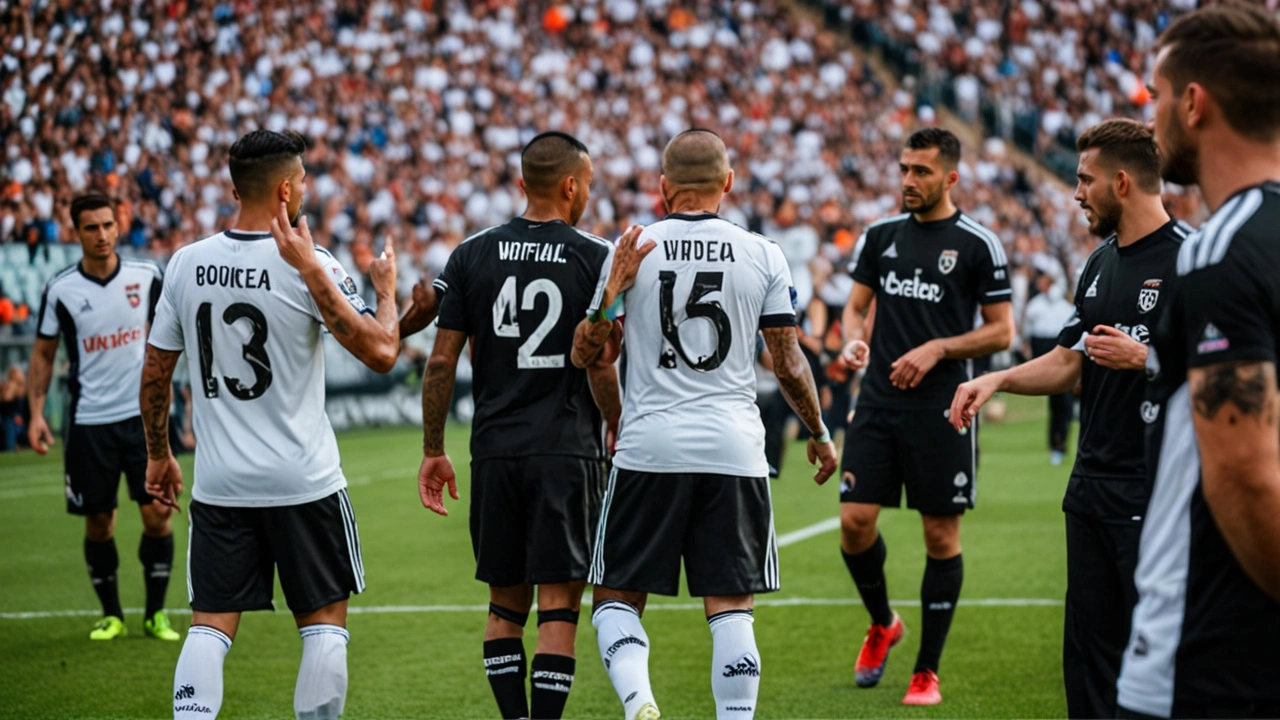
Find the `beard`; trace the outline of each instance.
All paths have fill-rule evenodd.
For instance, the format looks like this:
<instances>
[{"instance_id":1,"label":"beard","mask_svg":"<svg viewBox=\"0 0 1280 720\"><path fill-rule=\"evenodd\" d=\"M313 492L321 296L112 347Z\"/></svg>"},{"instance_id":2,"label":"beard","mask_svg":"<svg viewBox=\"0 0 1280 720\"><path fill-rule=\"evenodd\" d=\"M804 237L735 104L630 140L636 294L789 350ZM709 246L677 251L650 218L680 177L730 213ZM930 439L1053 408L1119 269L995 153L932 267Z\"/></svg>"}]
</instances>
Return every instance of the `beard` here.
<instances>
[{"instance_id":1,"label":"beard","mask_svg":"<svg viewBox=\"0 0 1280 720\"><path fill-rule=\"evenodd\" d=\"M1164 141L1160 147L1160 174L1163 181L1185 186L1198 185L1199 164L1197 150L1187 140L1187 134L1175 112L1164 136Z\"/></svg>"},{"instance_id":2,"label":"beard","mask_svg":"<svg viewBox=\"0 0 1280 720\"><path fill-rule=\"evenodd\" d=\"M912 198L919 204L913 207L908 203L909 198L905 193L902 197L902 212L907 213L922 214L926 214L932 211L942 200L944 194L944 190L940 183L937 191L930 195L923 194Z\"/></svg>"},{"instance_id":3,"label":"beard","mask_svg":"<svg viewBox=\"0 0 1280 720\"><path fill-rule=\"evenodd\" d=\"M1108 187L1108 195L1100 202L1089 207L1093 212L1096 219L1089 224L1089 232L1098 238L1108 238L1117 231L1122 214L1122 210L1113 190Z\"/></svg>"}]
</instances>

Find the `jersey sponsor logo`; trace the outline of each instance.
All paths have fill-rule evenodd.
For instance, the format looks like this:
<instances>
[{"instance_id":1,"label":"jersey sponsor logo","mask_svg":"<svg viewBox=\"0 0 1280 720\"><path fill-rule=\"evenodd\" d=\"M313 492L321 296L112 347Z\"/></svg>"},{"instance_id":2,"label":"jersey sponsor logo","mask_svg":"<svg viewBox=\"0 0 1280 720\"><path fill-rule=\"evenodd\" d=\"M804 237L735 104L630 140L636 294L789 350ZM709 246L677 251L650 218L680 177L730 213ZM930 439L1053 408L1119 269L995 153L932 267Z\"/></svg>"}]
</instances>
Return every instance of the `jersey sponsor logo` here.
<instances>
[{"instance_id":1,"label":"jersey sponsor logo","mask_svg":"<svg viewBox=\"0 0 1280 720\"><path fill-rule=\"evenodd\" d=\"M958 260L958 251L954 250L943 250L939 256L938 265L939 270L944 274L949 274L956 267Z\"/></svg>"},{"instance_id":2,"label":"jersey sponsor logo","mask_svg":"<svg viewBox=\"0 0 1280 720\"><path fill-rule=\"evenodd\" d=\"M143 340L143 329L135 327L130 329L119 329L113 333L86 337L82 338L81 343L85 353L101 352L116 349Z\"/></svg>"},{"instance_id":3,"label":"jersey sponsor logo","mask_svg":"<svg viewBox=\"0 0 1280 720\"><path fill-rule=\"evenodd\" d=\"M723 677L728 678L743 676L759 677L760 673L758 663L752 655L745 654L736 661L724 666Z\"/></svg>"},{"instance_id":4,"label":"jersey sponsor logo","mask_svg":"<svg viewBox=\"0 0 1280 720\"><path fill-rule=\"evenodd\" d=\"M125 286L126 296L130 304L130 306L135 308L139 306L141 301L140 294L140 284L131 284Z\"/></svg>"},{"instance_id":5,"label":"jersey sponsor logo","mask_svg":"<svg viewBox=\"0 0 1280 720\"><path fill-rule=\"evenodd\" d=\"M1159 289L1162 282L1160 279L1149 279L1144 282L1143 288L1139 292L1138 305L1140 313L1144 314L1155 308L1158 301L1159 295Z\"/></svg>"},{"instance_id":6,"label":"jersey sponsor logo","mask_svg":"<svg viewBox=\"0 0 1280 720\"><path fill-rule=\"evenodd\" d=\"M266 269L227 266L223 265L196 266L196 282L198 286L218 286L239 289L260 289L271 290L269 274Z\"/></svg>"},{"instance_id":7,"label":"jersey sponsor logo","mask_svg":"<svg viewBox=\"0 0 1280 720\"><path fill-rule=\"evenodd\" d=\"M938 284L925 282L919 277L923 270L915 269L915 277L908 279L900 279L892 269L881 281L882 287L887 294L895 296L923 300L936 303L940 303L944 295L944 289Z\"/></svg>"},{"instance_id":8,"label":"jersey sponsor logo","mask_svg":"<svg viewBox=\"0 0 1280 720\"><path fill-rule=\"evenodd\" d=\"M1086 298L1092 297L1096 297L1098 294L1098 288L1097 288L1099 276L1095 276L1095 277L1085 293Z\"/></svg>"},{"instance_id":9,"label":"jersey sponsor logo","mask_svg":"<svg viewBox=\"0 0 1280 720\"><path fill-rule=\"evenodd\" d=\"M1148 401L1144 401L1140 407L1141 417L1146 424L1152 424L1156 422L1159 416L1161 405Z\"/></svg>"},{"instance_id":10,"label":"jersey sponsor logo","mask_svg":"<svg viewBox=\"0 0 1280 720\"><path fill-rule=\"evenodd\" d=\"M521 262L543 262L564 264L568 262L564 256L564 245L560 243L547 243L512 241L498 241L498 248L499 260Z\"/></svg>"},{"instance_id":11,"label":"jersey sponsor logo","mask_svg":"<svg viewBox=\"0 0 1280 720\"><path fill-rule=\"evenodd\" d=\"M1224 351L1229 348L1229 341L1213 323L1209 323L1205 328L1200 343L1196 346L1197 353L1202 355L1211 353Z\"/></svg>"},{"instance_id":12,"label":"jersey sponsor logo","mask_svg":"<svg viewBox=\"0 0 1280 720\"><path fill-rule=\"evenodd\" d=\"M882 254L881 257L895 259L899 257L896 248L896 242L890 245Z\"/></svg>"}]
</instances>

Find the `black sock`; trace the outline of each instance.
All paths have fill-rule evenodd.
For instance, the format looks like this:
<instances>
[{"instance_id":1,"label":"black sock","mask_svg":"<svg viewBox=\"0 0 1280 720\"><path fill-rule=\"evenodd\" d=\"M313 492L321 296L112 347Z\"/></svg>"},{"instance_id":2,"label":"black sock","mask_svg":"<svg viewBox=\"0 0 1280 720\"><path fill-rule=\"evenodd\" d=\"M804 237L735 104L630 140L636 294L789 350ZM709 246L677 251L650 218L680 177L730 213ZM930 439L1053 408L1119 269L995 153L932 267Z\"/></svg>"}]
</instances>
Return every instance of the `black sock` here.
<instances>
[{"instance_id":1,"label":"black sock","mask_svg":"<svg viewBox=\"0 0 1280 720\"><path fill-rule=\"evenodd\" d=\"M485 671L502 717L507 720L528 717L528 704L525 692L525 680L527 668L522 639L518 638L501 638L484 642L484 659Z\"/></svg>"},{"instance_id":2,"label":"black sock","mask_svg":"<svg viewBox=\"0 0 1280 720\"><path fill-rule=\"evenodd\" d=\"M963 556L959 554L943 561L928 557L921 588L922 618L921 644L914 673L929 670L937 672L943 648L952 620L963 582Z\"/></svg>"},{"instance_id":3,"label":"black sock","mask_svg":"<svg viewBox=\"0 0 1280 720\"><path fill-rule=\"evenodd\" d=\"M146 595L145 619L149 619L157 612L163 609L173 561L174 549L174 542L172 534L162 537L150 536L143 534L139 547L138 556L143 566Z\"/></svg>"},{"instance_id":4,"label":"black sock","mask_svg":"<svg viewBox=\"0 0 1280 720\"><path fill-rule=\"evenodd\" d=\"M557 654L537 653L533 659L531 669L531 718L538 720L557 720L561 718L573 683L576 664L575 658Z\"/></svg>"},{"instance_id":5,"label":"black sock","mask_svg":"<svg viewBox=\"0 0 1280 720\"><path fill-rule=\"evenodd\" d=\"M871 616L873 623L885 626L892 624L893 616L888 599L884 571L884 567L887 551L883 538L878 534L874 543L862 553L852 555L842 552L845 563L865 605Z\"/></svg>"},{"instance_id":6,"label":"black sock","mask_svg":"<svg viewBox=\"0 0 1280 720\"><path fill-rule=\"evenodd\" d=\"M123 619L123 613L118 594L117 572L119 560L114 538L103 542L95 542L86 537L84 541L84 554L91 581L103 607L104 616L112 616Z\"/></svg>"}]
</instances>

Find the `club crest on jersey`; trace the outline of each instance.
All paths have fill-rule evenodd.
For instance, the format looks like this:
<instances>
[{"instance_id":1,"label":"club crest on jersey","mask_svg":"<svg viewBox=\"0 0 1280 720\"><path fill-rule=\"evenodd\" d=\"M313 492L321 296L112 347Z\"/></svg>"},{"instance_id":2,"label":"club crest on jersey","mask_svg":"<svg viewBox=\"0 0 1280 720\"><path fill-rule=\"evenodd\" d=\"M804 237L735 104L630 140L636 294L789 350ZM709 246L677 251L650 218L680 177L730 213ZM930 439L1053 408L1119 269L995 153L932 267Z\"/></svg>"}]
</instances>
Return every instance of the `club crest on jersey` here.
<instances>
[{"instance_id":1,"label":"club crest on jersey","mask_svg":"<svg viewBox=\"0 0 1280 720\"><path fill-rule=\"evenodd\" d=\"M1159 289L1162 282L1161 279L1149 279L1144 282L1143 288L1140 291L1138 302L1139 311L1144 314L1150 311L1156 306L1159 296Z\"/></svg>"},{"instance_id":2,"label":"club crest on jersey","mask_svg":"<svg viewBox=\"0 0 1280 720\"><path fill-rule=\"evenodd\" d=\"M954 250L943 250L938 261L938 268L944 274L949 274L956 267L958 260L958 251Z\"/></svg>"},{"instance_id":3,"label":"club crest on jersey","mask_svg":"<svg viewBox=\"0 0 1280 720\"><path fill-rule=\"evenodd\" d=\"M140 284L132 284L125 287L126 296L131 306L135 308L139 306L141 301L140 294Z\"/></svg>"}]
</instances>

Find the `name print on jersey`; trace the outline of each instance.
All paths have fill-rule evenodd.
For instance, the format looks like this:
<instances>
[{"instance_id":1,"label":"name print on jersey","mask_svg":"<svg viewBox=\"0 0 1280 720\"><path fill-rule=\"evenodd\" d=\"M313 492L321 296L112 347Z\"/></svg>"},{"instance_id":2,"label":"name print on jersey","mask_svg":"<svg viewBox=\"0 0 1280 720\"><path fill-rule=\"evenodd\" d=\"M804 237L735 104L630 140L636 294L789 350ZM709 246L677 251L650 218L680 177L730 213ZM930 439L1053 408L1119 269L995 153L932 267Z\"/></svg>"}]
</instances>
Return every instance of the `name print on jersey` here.
<instances>
[{"instance_id":1,"label":"name print on jersey","mask_svg":"<svg viewBox=\"0 0 1280 720\"><path fill-rule=\"evenodd\" d=\"M497 242L499 259L505 261L528 262L546 262L563 264L567 262L564 256L564 245L559 243L548 243L509 241L501 241Z\"/></svg>"},{"instance_id":2,"label":"name print on jersey","mask_svg":"<svg viewBox=\"0 0 1280 720\"><path fill-rule=\"evenodd\" d=\"M732 243L713 240L691 239L673 239L663 241L665 259L669 261L680 261L735 262Z\"/></svg>"},{"instance_id":3,"label":"name print on jersey","mask_svg":"<svg viewBox=\"0 0 1280 720\"><path fill-rule=\"evenodd\" d=\"M269 275L266 269L224 266L220 265L209 265L195 267L196 284L199 286L214 285L230 288L245 289L264 289L270 292L271 288Z\"/></svg>"}]
</instances>

